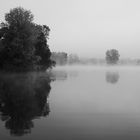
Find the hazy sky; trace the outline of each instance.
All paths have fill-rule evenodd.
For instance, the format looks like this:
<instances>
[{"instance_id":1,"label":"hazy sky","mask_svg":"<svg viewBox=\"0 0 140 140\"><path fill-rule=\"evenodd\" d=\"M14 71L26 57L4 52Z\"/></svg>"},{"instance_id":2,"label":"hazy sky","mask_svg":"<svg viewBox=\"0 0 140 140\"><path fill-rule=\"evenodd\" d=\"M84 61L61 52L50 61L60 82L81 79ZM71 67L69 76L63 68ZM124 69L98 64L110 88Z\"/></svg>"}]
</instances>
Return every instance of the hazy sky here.
<instances>
[{"instance_id":1,"label":"hazy sky","mask_svg":"<svg viewBox=\"0 0 140 140\"><path fill-rule=\"evenodd\" d=\"M31 10L35 17L35 22L48 25L51 29L49 43L51 51L64 51L70 53L76 53L81 56L86 57L104 57L107 49L115 48L119 50L121 56L124 57L140 58L140 0L0 0L0 21L4 20L4 14L8 12L12 8L19 6L21 6L26 9Z\"/></svg>"}]
</instances>

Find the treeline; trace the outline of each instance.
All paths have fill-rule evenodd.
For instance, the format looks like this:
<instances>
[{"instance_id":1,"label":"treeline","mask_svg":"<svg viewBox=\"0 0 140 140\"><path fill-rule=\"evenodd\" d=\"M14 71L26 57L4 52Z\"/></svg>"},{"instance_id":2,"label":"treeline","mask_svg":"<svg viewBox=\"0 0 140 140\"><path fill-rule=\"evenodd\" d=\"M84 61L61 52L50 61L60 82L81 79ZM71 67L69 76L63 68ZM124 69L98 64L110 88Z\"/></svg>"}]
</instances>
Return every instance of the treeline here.
<instances>
[{"instance_id":1,"label":"treeline","mask_svg":"<svg viewBox=\"0 0 140 140\"><path fill-rule=\"evenodd\" d=\"M51 59L56 62L56 65L107 65L105 64L112 65L117 65L115 64L120 65L140 65L140 59L133 59L127 58L123 58L119 59L120 55L118 51L114 49L110 49L112 50L107 50L105 54L105 57L103 58L82 58L80 57L76 54L68 54L65 52L52 52Z\"/></svg>"},{"instance_id":2,"label":"treeline","mask_svg":"<svg viewBox=\"0 0 140 140\"><path fill-rule=\"evenodd\" d=\"M31 11L24 9L21 7L16 7L18 8L11 9L10 12L5 14L5 21L0 24L0 71L44 71L55 66L55 64L59 65L63 65L70 64L68 65L79 64L92 64L96 65L101 64L99 65L107 64L111 65L118 64L140 64L140 59L135 60L125 59L120 59L120 55L118 51L119 50L113 49L107 50L103 59L91 58L80 58L78 55L74 54L68 54L65 52L51 52L48 44L48 40L50 29L47 25L41 25L34 23L34 17Z\"/></svg>"},{"instance_id":3,"label":"treeline","mask_svg":"<svg viewBox=\"0 0 140 140\"><path fill-rule=\"evenodd\" d=\"M51 52L47 43L50 30L50 28L46 25L39 25L33 22L34 18L34 17L30 10L26 10L20 7L16 7L18 8L11 9L10 12L5 14L5 22L0 23L0 70L9 71L26 71L41 70L45 70L55 65L55 62L50 59L51 55Z\"/></svg>"},{"instance_id":4,"label":"treeline","mask_svg":"<svg viewBox=\"0 0 140 140\"><path fill-rule=\"evenodd\" d=\"M51 60L55 62L57 65L63 65L67 64L67 60L68 58L67 53L63 52L52 52L51 56Z\"/></svg>"}]
</instances>

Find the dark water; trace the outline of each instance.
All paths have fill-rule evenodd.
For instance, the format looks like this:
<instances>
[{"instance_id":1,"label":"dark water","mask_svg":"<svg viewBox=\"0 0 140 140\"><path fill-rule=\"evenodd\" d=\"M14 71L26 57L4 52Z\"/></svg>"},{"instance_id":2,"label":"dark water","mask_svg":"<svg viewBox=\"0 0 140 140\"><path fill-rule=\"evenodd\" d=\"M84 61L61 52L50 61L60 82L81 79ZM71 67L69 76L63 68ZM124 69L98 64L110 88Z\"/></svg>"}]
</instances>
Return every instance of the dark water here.
<instances>
[{"instance_id":1,"label":"dark water","mask_svg":"<svg viewBox=\"0 0 140 140\"><path fill-rule=\"evenodd\" d=\"M40 139L41 140L95 140L140 140L140 71L140 67L60 67L53 70L49 77L46 73L11 74L0 74L0 140L10 140L17 139L28 140L32 139L36 140Z\"/></svg>"}]
</instances>

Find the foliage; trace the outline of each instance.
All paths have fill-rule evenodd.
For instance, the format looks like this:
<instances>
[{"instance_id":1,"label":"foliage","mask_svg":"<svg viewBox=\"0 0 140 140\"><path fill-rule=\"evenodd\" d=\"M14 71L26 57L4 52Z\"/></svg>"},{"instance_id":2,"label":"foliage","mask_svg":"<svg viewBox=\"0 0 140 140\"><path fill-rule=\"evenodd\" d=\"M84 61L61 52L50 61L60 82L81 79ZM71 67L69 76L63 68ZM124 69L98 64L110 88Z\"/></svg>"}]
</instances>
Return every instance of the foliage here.
<instances>
[{"instance_id":1,"label":"foliage","mask_svg":"<svg viewBox=\"0 0 140 140\"><path fill-rule=\"evenodd\" d=\"M33 21L34 17L31 12L20 7L16 7L18 8L11 9L9 13L5 14L5 22L1 23L0 30L0 69L7 70L22 70L20 71L39 70L46 69L52 66L54 64L53 63L50 59L51 54L47 41L49 34L50 30L48 26L44 25L43 26L35 24Z\"/></svg>"},{"instance_id":2,"label":"foliage","mask_svg":"<svg viewBox=\"0 0 140 140\"><path fill-rule=\"evenodd\" d=\"M41 69L45 69L44 70L55 65L55 62L51 60L51 53L49 47L47 43L47 39L45 38L48 38L49 32L50 31L49 27L45 25L41 26L42 25L36 25L35 28L36 28L38 33L37 33L38 35L36 39L35 40L35 55L39 57L39 62L38 60L37 64L40 65ZM48 65L45 65L46 64Z\"/></svg>"},{"instance_id":3,"label":"foliage","mask_svg":"<svg viewBox=\"0 0 140 140\"><path fill-rule=\"evenodd\" d=\"M68 63L71 64L75 64L80 62L78 55L74 54L70 54L68 57Z\"/></svg>"},{"instance_id":4,"label":"foliage","mask_svg":"<svg viewBox=\"0 0 140 140\"><path fill-rule=\"evenodd\" d=\"M107 50L106 55L106 60L108 64L116 64L118 62L120 54L119 56L119 54L118 50L112 49L111 50Z\"/></svg>"},{"instance_id":5,"label":"foliage","mask_svg":"<svg viewBox=\"0 0 140 140\"><path fill-rule=\"evenodd\" d=\"M51 59L56 62L56 64L60 65L64 65L68 63L67 62L68 57L67 53L63 52L52 52Z\"/></svg>"}]
</instances>

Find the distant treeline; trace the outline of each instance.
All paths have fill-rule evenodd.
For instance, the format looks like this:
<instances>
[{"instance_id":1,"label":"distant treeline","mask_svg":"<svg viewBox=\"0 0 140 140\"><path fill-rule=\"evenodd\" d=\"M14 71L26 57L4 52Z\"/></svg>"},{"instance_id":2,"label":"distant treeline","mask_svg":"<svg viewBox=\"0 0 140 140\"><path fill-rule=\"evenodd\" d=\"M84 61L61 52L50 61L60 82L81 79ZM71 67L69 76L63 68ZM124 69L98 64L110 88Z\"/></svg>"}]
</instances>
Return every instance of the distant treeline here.
<instances>
[{"instance_id":1,"label":"distant treeline","mask_svg":"<svg viewBox=\"0 0 140 140\"><path fill-rule=\"evenodd\" d=\"M107 63L107 62L106 58L84 58L80 57L76 54L68 54L65 52L52 52L51 59L56 62L56 65L73 65L77 64L84 65L106 65ZM119 65L140 65L140 59L134 59L126 58L122 58L118 60L117 63Z\"/></svg>"}]
</instances>

